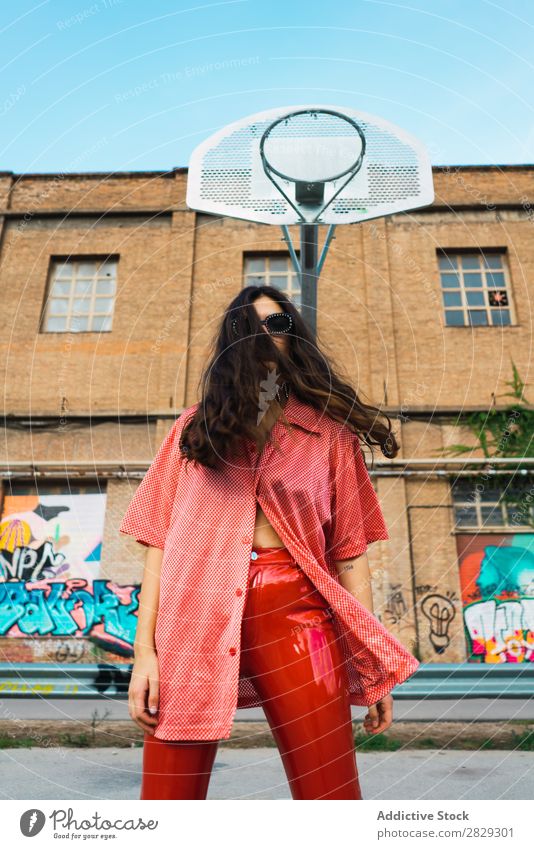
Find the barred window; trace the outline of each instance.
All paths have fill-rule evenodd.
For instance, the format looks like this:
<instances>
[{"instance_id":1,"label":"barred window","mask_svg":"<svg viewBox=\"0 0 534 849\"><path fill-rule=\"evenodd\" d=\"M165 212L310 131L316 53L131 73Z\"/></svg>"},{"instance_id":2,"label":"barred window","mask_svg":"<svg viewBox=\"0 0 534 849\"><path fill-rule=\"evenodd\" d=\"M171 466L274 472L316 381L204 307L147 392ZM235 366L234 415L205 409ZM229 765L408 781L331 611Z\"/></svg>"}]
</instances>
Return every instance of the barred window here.
<instances>
[{"instance_id":1,"label":"barred window","mask_svg":"<svg viewBox=\"0 0 534 849\"><path fill-rule=\"evenodd\" d=\"M267 285L277 288L287 295L299 310L301 306L301 289L299 276L293 267L289 254L278 253L276 254L246 254L244 258L244 285Z\"/></svg>"},{"instance_id":2,"label":"barred window","mask_svg":"<svg viewBox=\"0 0 534 849\"><path fill-rule=\"evenodd\" d=\"M505 474L489 480L479 476L459 478L452 483L452 495L456 528L482 529L486 530L521 529L533 531L532 522L534 518L534 474L514 478Z\"/></svg>"},{"instance_id":3,"label":"barred window","mask_svg":"<svg viewBox=\"0 0 534 849\"><path fill-rule=\"evenodd\" d=\"M504 252L479 251L465 252L438 251L438 262L446 326L499 326L513 324L509 275Z\"/></svg>"},{"instance_id":4,"label":"barred window","mask_svg":"<svg viewBox=\"0 0 534 849\"><path fill-rule=\"evenodd\" d=\"M116 289L117 267L118 258L102 257L83 258L53 259L51 263L48 289L41 332L56 332L111 331Z\"/></svg>"}]
</instances>

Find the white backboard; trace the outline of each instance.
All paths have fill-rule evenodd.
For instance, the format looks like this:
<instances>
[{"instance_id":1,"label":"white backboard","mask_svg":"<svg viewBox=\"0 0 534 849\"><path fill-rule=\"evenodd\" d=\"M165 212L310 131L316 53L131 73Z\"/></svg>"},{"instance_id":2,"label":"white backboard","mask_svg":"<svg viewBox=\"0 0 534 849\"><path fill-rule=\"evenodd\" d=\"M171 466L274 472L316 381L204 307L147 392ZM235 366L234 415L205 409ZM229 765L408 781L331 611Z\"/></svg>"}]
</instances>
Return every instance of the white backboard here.
<instances>
[{"instance_id":1,"label":"white backboard","mask_svg":"<svg viewBox=\"0 0 534 849\"><path fill-rule=\"evenodd\" d=\"M279 117L301 110L331 110L347 116L357 122L364 134L366 146L360 170L351 178L318 219L318 223L331 224L354 223L432 204L434 197L431 163L425 147L420 141L397 126L379 117L346 107L313 104L280 107L255 114L231 123L208 138L193 151L189 165L186 203L193 210L263 223L286 225L300 223L307 218L303 207L300 215L283 196L265 173L260 156L260 140L266 129ZM330 142L326 134L313 138L313 128L293 141L302 151L302 164L294 176L298 179L313 179L304 162L317 163L317 155L322 146L327 149ZM350 159L351 139L337 140L338 174ZM325 182L325 203L338 191L346 176L336 183ZM295 183L281 181L284 191L294 199ZM276 154L278 141L270 141L270 152Z\"/></svg>"}]
</instances>

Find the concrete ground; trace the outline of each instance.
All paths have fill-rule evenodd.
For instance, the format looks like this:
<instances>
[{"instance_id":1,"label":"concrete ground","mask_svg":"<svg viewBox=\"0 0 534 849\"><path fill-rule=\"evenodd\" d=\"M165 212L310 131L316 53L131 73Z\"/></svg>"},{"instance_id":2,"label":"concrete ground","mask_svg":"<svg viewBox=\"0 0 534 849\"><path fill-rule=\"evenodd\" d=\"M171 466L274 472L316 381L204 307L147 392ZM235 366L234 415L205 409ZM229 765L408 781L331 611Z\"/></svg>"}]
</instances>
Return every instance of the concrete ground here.
<instances>
[{"instance_id":1,"label":"concrete ground","mask_svg":"<svg viewBox=\"0 0 534 849\"><path fill-rule=\"evenodd\" d=\"M377 799L393 800L532 799L534 792L534 753L518 751L404 751L389 753L359 753L357 759L363 796L366 800ZM84 749L62 748L0 749L0 798L21 800L138 799L139 795L142 752L140 748L120 749L106 748ZM291 799L277 748L245 749L225 749L221 742L211 780L208 799Z\"/></svg>"}]
</instances>

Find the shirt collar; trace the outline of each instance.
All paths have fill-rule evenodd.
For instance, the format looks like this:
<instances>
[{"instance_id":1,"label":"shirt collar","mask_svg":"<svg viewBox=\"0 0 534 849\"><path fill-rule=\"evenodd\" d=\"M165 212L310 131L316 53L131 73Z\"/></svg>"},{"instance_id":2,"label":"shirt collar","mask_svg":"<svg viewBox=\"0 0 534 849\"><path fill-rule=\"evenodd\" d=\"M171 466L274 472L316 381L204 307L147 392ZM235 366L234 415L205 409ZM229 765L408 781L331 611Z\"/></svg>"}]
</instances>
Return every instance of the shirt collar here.
<instances>
[{"instance_id":1,"label":"shirt collar","mask_svg":"<svg viewBox=\"0 0 534 849\"><path fill-rule=\"evenodd\" d=\"M291 424L295 424L307 430L307 431L321 435L321 417L319 412L310 405L303 402L298 399L290 389L289 397L283 408L283 413L285 417Z\"/></svg>"}]
</instances>

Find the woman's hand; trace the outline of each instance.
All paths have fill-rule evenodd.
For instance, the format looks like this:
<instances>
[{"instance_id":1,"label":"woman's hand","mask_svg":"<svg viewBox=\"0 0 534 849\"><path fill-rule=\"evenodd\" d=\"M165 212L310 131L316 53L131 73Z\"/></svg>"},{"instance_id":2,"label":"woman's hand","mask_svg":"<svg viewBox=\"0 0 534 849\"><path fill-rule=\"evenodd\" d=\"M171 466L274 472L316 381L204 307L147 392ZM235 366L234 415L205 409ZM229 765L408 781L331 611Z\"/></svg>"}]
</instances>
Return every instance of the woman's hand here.
<instances>
[{"instance_id":1,"label":"woman's hand","mask_svg":"<svg viewBox=\"0 0 534 849\"><path fill-rule=\"evenodd\" d=\"M156 652L152 650L144 650L140 655L136 655L132 671L128 694L128 704L130 717L142 730L153 736L158 720L156 716L159 705L159 666Z\"/></svg>"},{"instance_id":2,"label":"woman's hand","mask_svg":"<svg viewBox=\"0 0 534 849\"><path fill-rule=\"evenodd\" d=\"M389 694L374 705L369 707L368 712L365 717L363 725L365 732L375 734L382 732L389 728L393 720L393 697Z\"/></svg>"}]
</instances>

